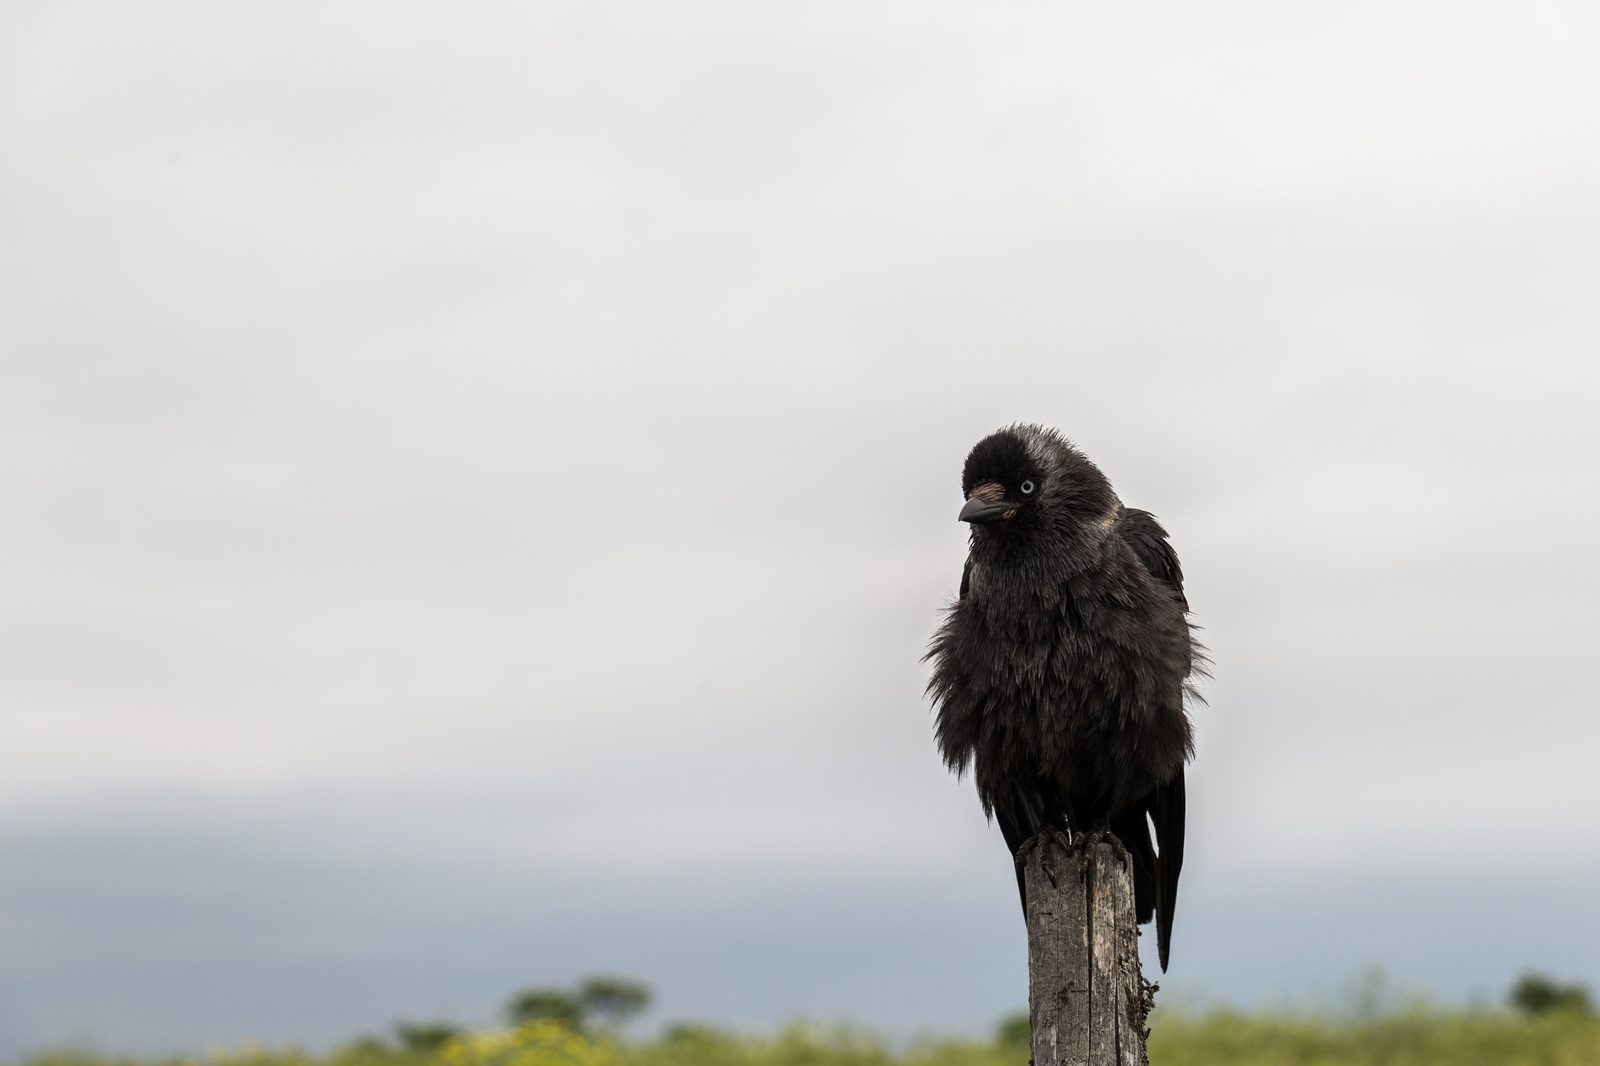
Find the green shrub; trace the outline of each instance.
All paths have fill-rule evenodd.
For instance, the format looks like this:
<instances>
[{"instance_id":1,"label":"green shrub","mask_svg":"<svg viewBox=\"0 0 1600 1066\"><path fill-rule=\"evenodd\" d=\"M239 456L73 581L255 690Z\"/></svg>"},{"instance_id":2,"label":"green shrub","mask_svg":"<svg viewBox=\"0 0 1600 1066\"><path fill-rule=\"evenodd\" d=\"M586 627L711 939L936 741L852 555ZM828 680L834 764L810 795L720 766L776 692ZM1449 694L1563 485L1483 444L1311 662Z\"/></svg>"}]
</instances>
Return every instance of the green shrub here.
<instances>
[{"instance_id":1,"label":"green shrub","mask_svg":"<svg viewBox=\"0 0 1600 1066\"><path fill-rule=\"evenodd\" d=\"M1513 1005L1529 1014L1535 1015L1558 1011L1593 1014L1593 1007L1588 989L1580 984L1560 984L1542 974L1528 973L1521 977L1511 990L1510 999Z\"/></svg>"},{"instance_id":2,"label":"green shrub","mask_svg":"<svg viewBox=\"0 0 1600 1066\"><path fill-rule=\"evenodd\" d=\"M273 1050L257 1045L212 1050L201 1060L116 1058L78 1049L59 1049L30 1057L25 1066L1025 1066L1029 1058L1026 1015L1005 1018L990 1040L932 1036L898 1044L862 1027L794 1024L770 1033L739 1033L704 1025L674 1024L655 1040L629 1041L585 1034L557 1021L542 1018L511 1029L453 1033L436 1042L443 1025L402 1027L398 1044L366 1037L317 1056L292 1047ZM1152 1066L1597 1066L1600 1062L1600 1017L1570 1006L1533 1013L1484 1009L1450 1010L1415 1003L1395 1010L1341 1014L1161 1009L1153 1016L1149 1050Z\"/></svg>"}]
</instances>

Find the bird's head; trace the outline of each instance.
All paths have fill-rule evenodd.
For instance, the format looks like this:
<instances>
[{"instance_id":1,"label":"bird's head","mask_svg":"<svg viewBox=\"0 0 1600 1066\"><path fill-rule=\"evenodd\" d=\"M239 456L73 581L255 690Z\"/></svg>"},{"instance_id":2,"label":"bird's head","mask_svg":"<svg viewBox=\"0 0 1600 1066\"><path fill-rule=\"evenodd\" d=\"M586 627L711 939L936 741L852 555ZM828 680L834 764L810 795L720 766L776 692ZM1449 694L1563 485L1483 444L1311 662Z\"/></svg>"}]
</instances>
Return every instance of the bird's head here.
<instances>
[{"instance_id":1,"label":"bird's head","mask_svg":"<svg viewBox=\"0 0 1600 1066\"><path fill-rule=\"evenodd\" d=\"M962 488L966 501L958 517L972 525L976 537L1008 537L1057 534L1080 539L1087 533L1104 533L1115 520L1122 506L1108 480L1092 462L1056 431L1033 425L1014 425L983 438L968 455L963 472Z\"/></svg>"}]
</instances>

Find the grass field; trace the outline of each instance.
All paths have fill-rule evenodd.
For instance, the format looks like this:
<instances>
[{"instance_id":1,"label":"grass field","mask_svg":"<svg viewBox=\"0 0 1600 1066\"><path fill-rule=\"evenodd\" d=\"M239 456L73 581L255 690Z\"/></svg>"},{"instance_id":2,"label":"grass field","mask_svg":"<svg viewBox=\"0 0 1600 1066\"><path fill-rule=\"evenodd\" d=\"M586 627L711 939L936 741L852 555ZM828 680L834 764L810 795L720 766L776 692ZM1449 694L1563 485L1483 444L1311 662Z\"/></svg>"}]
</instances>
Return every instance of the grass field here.
<instances>
[{"instance_id":1,"label":"grass field","mask_svg":"<svg viewBox=\"0 0 1600 1066\"><path fill-rule=\"evenodd\" d=\"M699 1026L676 1026L653 1040L634 1041L582 1035L561 1024L543 1019L514 1028L455 1034L412 1029L409 1041L358 1040L317 1056L289 1048L214 1049L201 1060L120 1058L81 1051L59 1050L30 1057L25 1066L378 1066L1024 1066L1028 1059L1025 1020L1002 1025L992 1039L930 1038L893 1044L867 1029L796 1024L772 1034L739 1033ZM1263 1066L1270 1063L1321 1066L1600 1066L1600 1018L1581 1010L1558 1010L1537 1014L1484 1009L1456 1010L1417 1006L1364 1017L1279 1013L1243 1013L1221 1008L1201 1012L1157 1011L1148 1048L1152 1066Z\"/></svg>"}]
</instances>

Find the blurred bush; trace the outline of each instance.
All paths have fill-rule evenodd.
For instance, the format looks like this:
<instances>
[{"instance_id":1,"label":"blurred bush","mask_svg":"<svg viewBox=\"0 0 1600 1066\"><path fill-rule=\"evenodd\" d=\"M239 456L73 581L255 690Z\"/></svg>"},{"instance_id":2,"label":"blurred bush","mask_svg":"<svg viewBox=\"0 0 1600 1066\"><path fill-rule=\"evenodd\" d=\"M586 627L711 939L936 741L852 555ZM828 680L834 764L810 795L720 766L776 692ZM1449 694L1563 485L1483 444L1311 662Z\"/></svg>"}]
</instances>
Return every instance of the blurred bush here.
<instances>
[{"instance_id":1,"label":"blurred bush","mask_svg":"<svg viewBox=\"0 0 1600 1066\"><path fill-rule=\"evenodd\" d=\"M396 1033L402 1047L412 1052L433 1052L460 1033L461 1029L453 1023L440 1021L425 1023L415 1023L403 1021L396 1024Z\"/></svg>"},{"instance_id":2,"label":"blurred bush","mask_svg":"<svg viewBox=\"0 0 1600 1066\"><path fill-rule=\"evenodd\" d=\"M1031 1023L1028 1011L1019 1011L1002 1019L995 1029L995 1041L1001 1048L1018 1049L1027 1052L1031 1050Z\"/></svg>"},{"instance_id":3,"label":"blurred bush","mask_svg":"<svg viewBox=\"0 0 1600 1066\"><path fill-rule=\"evenodd\" d=\"M560 1022L548 1020L534 1020L510 1030L467 1033L452 1038L441 1045L435 1055L437 1066L620 1066L621 1062L617 1046L609 1042L592 1041Z\"/></svg>"},{"instance_id":4,"label":"blurred bush","mask_svg":"<svg viewBox=\"0 0 1600 1066\"><path fill-rule=\"evenodd\" d=\"M586 1032L568 1019L537 1015L509 1029L460 1031L447 1022L400 1023L393 1043L368 1036L316 1056L292 1047L273 1050L257 1045L212 1050L202 1059L116 1058L82 1050L60 1049L29 1057L24 1066L1024 1066L1030 1058L1027 1014L1005 1017L988 1040L935 1036L897 1042L861 1027L794 1024L772 1033L739 1033L700 1024L672 1024L655 1040L625 1040L617 1026L648 999L623 998L621 1009L603 1010L580 987L560 992L579 1008L578 1020L598 1025ZM1530 974L1513 987L1509 998L1518 1010L1440 1008L1418 1000L1373 1012L1366 1001L1337 1014L1160 1008L1153 1017L1149 1050L1151 1066L1596 1066L1600 1063L1600 1019L1590 1010L1587 990ZM532 1000L538 1011L550 1001Z\"/></svg>"},{"instance_id":5,"label":"blurred bush","mask_svg":"<svg viewBox=\"0 0 1600 1066\"><path fill-rule=\"evenodd\" d=\"M576 1031L583 1031L584 1011L572 995L560 989L529 989L519 993L507 1004L506 1013L513 1025L521 1025L537 1021L551 1021Z\"/></svg>"},{"instance_id":6,"label":"blurred bush","mask_svg":"<svg viewBox=\"0 0 1600 1066\"><path fill-rule=\"evenodd\" d=\"M1528 973L1521 977L1513 987L1510 994L1510 1000L1515 1007L1531 1015L1539 1015L1554 1011L1573 1012L1590 1015L1594 1012L1589 990L1581 984L1562 985L1543 975L1535 973Z\"/></svg>"},{"instance_id":7,"label":"blurred bush","mask_svg":"<svg viewBox=\"0 0 1600 1066\"><path fill-rule=\"evenodd\" d=\"M1600 1063L1600 1020L1571 1012L1531 1017L1490 1010L1448 1011L1416 1006L1365 1019L1236 1012L1224 1009L1193 1015L1157 1012L1153 1019L1148 1053L1153 1066L1265 1066L1288 1063L1333 1066L1576 1066Z\"/></svg>"},{"instance_id":8,"label":"blurred bush","mask_svg":"<svg viewBox=\"0 0 1600 1066\"><path fill-rule=\"evenodd\" d=\"M597 1019L601 1025L610 1028L619 1027L647 1008L652 996L647 985L630 979L607 976L595 976L583 980L577 988L576 1001L583 1013L583 1020Z\"/></svg>"},{"instance_id":9,"label":"blurred bush","mask_svg":"<svg viewBox=\"0 0 1600 1066\"><path fill-rule=\"evenodd\" d=\"M606 1030L618 1029L648 1006L652 995L647 985L630 979L610 976L593 976L582 980L576 988L538 988L523 990L512 997L505 1011L514 1026L536 1021L553 1021L580 1033L588 1030L593 1023Z\"/></svg>"}]
</instances>

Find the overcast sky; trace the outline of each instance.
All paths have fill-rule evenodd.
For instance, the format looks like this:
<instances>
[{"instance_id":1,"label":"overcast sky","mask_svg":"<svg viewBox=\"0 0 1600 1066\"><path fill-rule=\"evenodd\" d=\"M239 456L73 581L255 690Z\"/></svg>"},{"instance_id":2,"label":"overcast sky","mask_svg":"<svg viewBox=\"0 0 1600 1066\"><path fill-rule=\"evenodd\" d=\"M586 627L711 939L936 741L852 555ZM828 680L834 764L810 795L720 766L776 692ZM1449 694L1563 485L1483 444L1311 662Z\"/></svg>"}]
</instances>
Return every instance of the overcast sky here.
<instances>
[{"instance_id":1,"label":"overcast sky","mask_svg":"<svg viewBox=\"0 0 1600 1066\"><path fill-rule=\"evenodd\" d=\"M1190 778L1191 838L1167 985L1244 1002L1317 994L1370 962L1447 997L1497 996L1524 965L1600 982L1600 799L1594 661L1600 432L1600 19L1591 5L851 3L6 4L0 21L0 1055L72 1036L137 1050L259 1038L328 1041L408 1015L487 1021L513 988L613 969L653 981L664 1017L766 1025L796 1013L979 1031L1027 995L1023 931L999 834L934 757L920 656L961 571L960 464L977 438L1018 419L1059 427L1172 533L1215 667Z\"/></svg>"}]
</instances>

